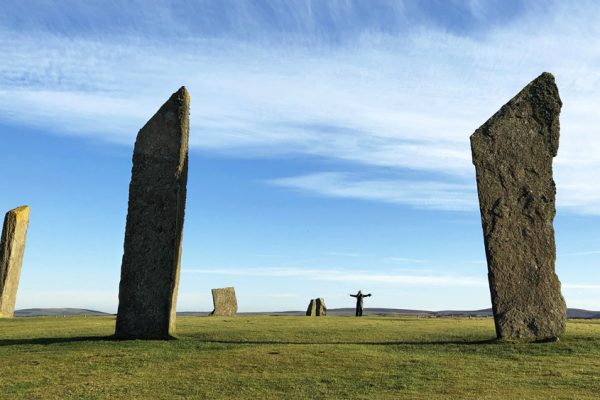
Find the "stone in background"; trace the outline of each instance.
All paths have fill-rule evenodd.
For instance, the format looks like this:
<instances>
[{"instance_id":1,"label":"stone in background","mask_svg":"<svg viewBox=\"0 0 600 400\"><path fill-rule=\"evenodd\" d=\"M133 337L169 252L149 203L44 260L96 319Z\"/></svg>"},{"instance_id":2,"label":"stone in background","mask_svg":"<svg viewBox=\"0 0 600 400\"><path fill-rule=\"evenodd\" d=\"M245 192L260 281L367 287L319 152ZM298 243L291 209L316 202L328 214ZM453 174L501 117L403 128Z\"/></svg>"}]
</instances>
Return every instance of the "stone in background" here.
<instances>
[{"instance_id":1,"label":"stone in background","mask_svg":"<svg viewBox=\"0 0 600 400\"><path fill-rule=\"evenodd\" d=\"M23 258L30 212L29 206L22 206L7 212L5 216L0 244L0 318L13 318Z\"/></svg>"},{"instance_id":2,"label":"stone in background","mask_svg":"<svg viewBox=\"0 0 600 400\"><path fill-rule=\"evenodd\" d=\"M225 288L218 288L212 289L212 293L214 308L210 315L215 316L235 316L238 308L236 296L234 287L227 287Z\"/></svg>"},{"instance_id":3,"label":"stone in background","mask_svg":"<svg viewBox=\"0 0 600 400\"><path fill-rule=\"evenodd\" d=\"M306 314L306 316L326 316L327 309L323 298L317 298L315 299L311 299Z\"/></svg>"}]
</instances>

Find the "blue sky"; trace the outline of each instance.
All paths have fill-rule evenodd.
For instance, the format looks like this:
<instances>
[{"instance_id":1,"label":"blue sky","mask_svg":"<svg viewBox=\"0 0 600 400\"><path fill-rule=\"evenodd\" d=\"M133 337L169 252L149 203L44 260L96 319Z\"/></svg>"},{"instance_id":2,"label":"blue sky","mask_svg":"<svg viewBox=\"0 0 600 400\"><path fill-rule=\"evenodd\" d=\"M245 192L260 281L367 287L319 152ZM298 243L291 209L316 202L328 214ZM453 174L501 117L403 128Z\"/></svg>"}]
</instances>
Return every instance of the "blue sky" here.
<instances>
[{"instance_id":1,"label":"blue sky","mask_svg":"<svg viewBox=\"0 0 600 400\"><path fill-rule=\"evenodd\" d=\"M116 311L133 142L138 131L173 91L186 84L192 98L188 195L178 310L211 310L210 288L235 285L241 311L304 309L310 298L324 297L329 308L353 306L348 293L361 289L373 293L366 306L435 309L490 307L486 265L468 136L526 84L545 70L555 74L563 102L560 149L554 164L557 187L557 269L568 306L600 310L600 186L596 180L600 164L600 26L600 7L593 1L208 1L12 1L4 2L0 22L0 169L3 182L0 201L2 211L27 203L32 211L17 307L80 307Z\"/></svg>"}]
</instances>

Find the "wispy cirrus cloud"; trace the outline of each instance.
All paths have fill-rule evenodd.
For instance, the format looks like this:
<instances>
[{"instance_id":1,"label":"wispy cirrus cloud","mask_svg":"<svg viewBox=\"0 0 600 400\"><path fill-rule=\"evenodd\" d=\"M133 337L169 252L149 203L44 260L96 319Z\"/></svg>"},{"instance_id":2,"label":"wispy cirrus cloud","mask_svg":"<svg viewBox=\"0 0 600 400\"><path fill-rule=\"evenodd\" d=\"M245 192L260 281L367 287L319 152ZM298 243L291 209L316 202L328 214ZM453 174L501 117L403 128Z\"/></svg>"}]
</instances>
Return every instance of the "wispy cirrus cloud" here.
<instances>
[{"instance_id":1,"label":"wispy cirrus cloud","mask_svg":"<svg viewBox=\"0 0 600 400\"><path fill-rule=\"evenodd\" d=\"M384 259L384 262L392 264L425 264L429 263L429 260L398 257L388 257Z\"/></svg>"},{"instance_id":2,"label":"wispy cirrus cloud","mask_svg":"<svg viewBox=\"0 0 600 400\"><path fill-rule=\"evenodd\" d=\"M576 252L564 253L558 254L559 257L566 256L580 256L595 255L600 254L600 250L590 250L588 251L582 251Z\"/></svg>"},{"instance_id":3,"label":"wispy cirrus cloud","mask_svg":"<svg viewBox=\"0 0 600 400\"><path fill-rule=\"evenodd\" d=\"M600 214L600 192L594 172L600 168L600 116L594 104L600 104L600 29L597 23L600 11L594 2L549 2L543 7L527 1L512 9L501 2L449 2L435 7L454 7L460 17L454 20L439 18L440 11L427 2L381 2L378 7L363 7L360 2L303 2L284 5L274 2L240 5L235 2L199 5L185 2L176 7L168 2L144 2L145 21L136 19L136 6L97 9L74 2L46 10L42 4L24 17L17 2L0 17L0 119L44 127L49 133L84 136L131 146L137 131L169 94L185 83L192 94L191 147L238 157L268 157L299 153L362 166L371 176L324 173L278 179L279 185L327 196L356 198L444 210L473 210L474 183L468 136L530 80L546 70L555 73L563 101L561 144L555 167L559 208L587 214ZM375 170L381 166L394 171L416 171L430 175L417 184L399 179L385 179ZM77 26L51 24L43 17L49 13L61 21L71 14ZM218 7L229 7L221 16ZM212 18L202 11L210 7Z\"/></svg>"},{"instance_id":4,"label":"wispy cirrus cloud","mask_svg":"<svg viewBox=\"0 0 600 400\"><path fill-rule=\"evenodd\" d=\"M190 268L182 269L183 273L218 275L293 278L301 278L311 280L344 282L387 283L396 285L400 284L415 285L448 286L478 286L487 285L487 280L477 277L446 275L425 275L390 273L375 273L371 271L354 271L330 269L292 268L287 267L283 268L247 268L243 269L231 268L220 268L216 269L206 268Z\"/></svg>"},{"instance_id":5,"label":"wispy cirrus cloud","mask_svg":"<svg viewBox=\"0 0 600 400\"><path fill-rule=\"evenodd\" d=\"M455 287L489 287L487 276L467 276L452 274L429 273L425 274L399 272L378 272L362 270L348 270L321 268L302 268L283 267L279 268L183 268L181 273L232 276L308 279L306 280L384 284L390 284L395 286L407 285ZM566 282L561 285L563 289L570 292L574 290L600 290L600 285L590 284L570 283Z\"/></svg>"},{"instance_id":6,"label":"wispy cirrus cloud","mask_svg":"<svg viewBox=\"0 0 600 400\"><path fill-rule=\"evenodd\" d=\"M473 185L431 181L381 180L360 179L347 174L335 173L318 173L309 175L276 179L268 181L269 184L321 195L329 197L335 197L382 201L392 203L409 205L415 207L458 211L477 210L477 196Z\"/></svg>"},{"instance_id":7,"label":"wispy cirrus cloud","mask_svg":"<svg viewBox=\"0 0 600 400\"><path fill-rule=\"evenodd\" d=\"M562 288L567 289L583 289L596 290L600 290L600 285L596 284L571 284L567 283L562 285Z\"/></svg>"},{"instance_id":8,"label":"wispy cirrus cloud","mask_svg":"<svg viewBox=\"0 0 600 400\"><path fill-rule=\"evenodd\" d=\"M342 252L332 251L330 252L324 253L328 256L341 257L348 257L353 258L360 257L363 255L359 253L347 252Z\"/></svg>"}]
</instances>

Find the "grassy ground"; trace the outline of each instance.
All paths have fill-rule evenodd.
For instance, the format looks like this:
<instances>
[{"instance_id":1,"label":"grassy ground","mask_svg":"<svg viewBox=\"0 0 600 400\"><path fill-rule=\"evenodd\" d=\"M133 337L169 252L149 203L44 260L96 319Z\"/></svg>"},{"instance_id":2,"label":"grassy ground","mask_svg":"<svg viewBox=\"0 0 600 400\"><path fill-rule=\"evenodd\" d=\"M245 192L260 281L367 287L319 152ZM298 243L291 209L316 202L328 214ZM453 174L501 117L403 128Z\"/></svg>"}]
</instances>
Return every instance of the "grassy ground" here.
<instances>
[{"instance_id":1,"label":"grassy ground","mask_svg":"<svg viewBox=\"0 0 600 400\"><path fill-rule=\"evenodd\" d=\"M341 317L310 318L306 317L238 317L232 318L178 317L178 340L162 341L114 341L109 338L114 329L114 317L95 317L41 318L0 319L0 399L302 399L342 398L347 399L596 399L600 396L600 321L569 321L568 334L557 343L533 344L495 343L492 319Z\"/></svg>"}]
</instances>

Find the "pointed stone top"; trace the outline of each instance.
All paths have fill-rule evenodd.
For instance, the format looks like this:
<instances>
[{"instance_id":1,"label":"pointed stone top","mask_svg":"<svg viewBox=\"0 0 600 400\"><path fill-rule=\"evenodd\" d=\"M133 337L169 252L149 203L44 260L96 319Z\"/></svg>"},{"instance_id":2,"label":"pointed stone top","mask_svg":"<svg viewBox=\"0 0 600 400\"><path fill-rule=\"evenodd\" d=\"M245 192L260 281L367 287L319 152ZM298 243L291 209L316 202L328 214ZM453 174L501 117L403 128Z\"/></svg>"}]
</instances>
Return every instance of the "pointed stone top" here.
<instances>
[{"instance_id":1,"label":"pointed stone top","mask_svg":"<svg viewBox=\"0 0 600 400\"><path fill-rule=\"evenodd\" d=\"M181 86L177 91L173 93L169 99L161 108L161 109L170 104L175 105L187 109L189 108L190 95L185 86ZM160 109L157 114L161 112Z\"/></svg>"},{"instance_id":2,"label":"pointed stone top","mask_svg":"<svg viewBox=\"0 0 600 400\"><path fill-rule=\"evenodd\" d=\"M173 101L177 101L180 105L185 107L189 107L190 97L189 93L185 86L181 86L171 97L167 103Z\"/></svg>"},{"instance_id":3,"label":"pointed stone top","mask_svg":"<svg viewBox=\"0 0 600 400\"><path fill-rule=\"evenodd\" d=\"M501 131L505 132L507 128L521 126L531 120L534 124L520 130L522 134L528 134L531 129L544 136L551 156L556 156L558 149L560 127L559 122L559 116L562 105L555 79L551 73L544 72L527 85L474 133L471 137L484 136L492 138ZM494 129L495 124L503 123L505 129Z\"/></svg>"},{"instance_id":4,"label":"pointed stone top","mask_svg":"<svg viewBox=\"0 0 600 400\"><path fill-rule=\"evenodd\" d=\"M11 210L7 212L7 215L10 214L16 215L17 219L24 218L28 218L29 216L30 211L30 207L26 205L24 205Z\"/></svg>"},{"instance_id":5,"label":"pointed stone top","mask_svg":"<svg viewBox=\"0 0 600 400\"><path fill-rule=\"evenodd\" d=\"M555 82L555 79L552 73L548 72L541 72L543 73L534 80L535 81L536 81L544 79L548 80L553 83Z\"/></svg>"},{"instance_id":6,"label":"pointed stone top","mask_svg":"<svg viewBox=\"0 0 600 400\"><path fill-rule=\"evenodd\" d=\"M136 141L134 153L141 153L151 155L157 157L172 157L175 155L180 158L187 154L187 149L189 130L189 114L190 96L184 85L179 90L172 94L169 98L139 132Z\"/></svg>"}]
</instances>

